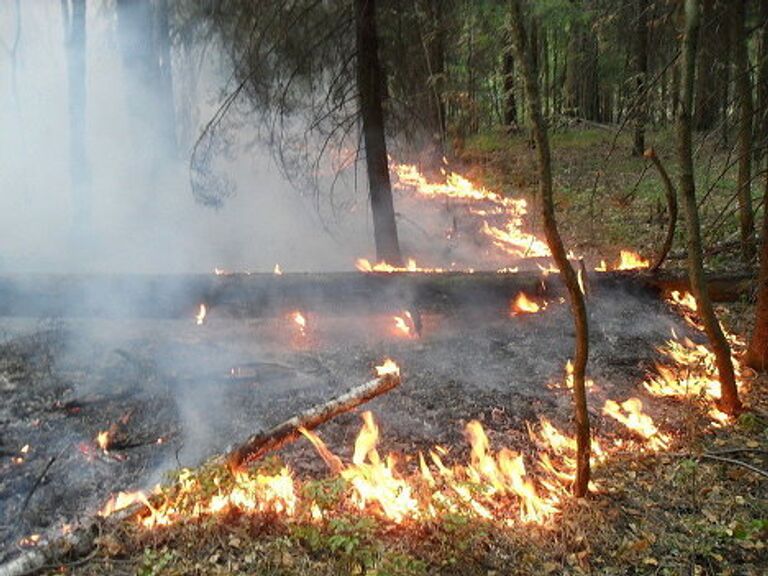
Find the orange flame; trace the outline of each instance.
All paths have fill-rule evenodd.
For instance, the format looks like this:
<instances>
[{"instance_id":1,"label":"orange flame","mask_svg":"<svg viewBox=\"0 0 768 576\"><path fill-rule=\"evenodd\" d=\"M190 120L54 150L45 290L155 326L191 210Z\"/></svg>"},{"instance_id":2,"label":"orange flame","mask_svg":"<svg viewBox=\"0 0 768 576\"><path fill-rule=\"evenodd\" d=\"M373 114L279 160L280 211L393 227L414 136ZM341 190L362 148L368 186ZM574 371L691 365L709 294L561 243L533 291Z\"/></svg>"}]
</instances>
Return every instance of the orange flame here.
<instances>
[{"instance_id":1,"label":"orange flame","mask_svg":"<svg viewBox=\"0 0 768 576\"><path fill-rule=\"evenodd\" d=\"M393 316L395 334L411 338L416 337L416 333L414 321L412 315L409 311L404 311L402 315L397 315Z\"/></svg>"},{"instance_id":2,"label":"orange flame","mask_svg":"<svg viewBox=\"0 0 768 576\"><path fill-rule=\"evenodd\" d=\"M97 435L96 442L99 447L105 454L108 453L108 449L111 442L110 432L107 430L98 433Z\"/></svg>"},{"instance_id":3,"label":"orange flame","mask_svg":"<svg viewBox=\"0 0 768 576\"><path fill-rule=\"evenodd\" d=\"M296 325L301 336L306 336L307 320L305 316L299 311L293 311L290 316L292 321Z\"/></svg>"},{"instance_id":4,"label":"orange flame","mask_svg":"<svg viewBox=\"0 0 768 576\"><path fill-rule=\"evenodd\" d=\"M470 204L470 213L480 217L494 217L501 221L494 224L486 220L482 221L481 232L490 240L493 245L506 255L537 257L545 257L550 255L547 245L533 235L521 231L522 219L527 213L527 202L523 199L509 198L475 185L471 181L455 172L444 173L445 178L444 182L429 182L416 166L411 164L399 164L392 162L392 166L397 178L396 185L412 190L421 197L436 200L448 200L461 201Z\"/></svg>"},{"instance_id":5,"label":"orange flame","mask_svg":"<svg viewBox=\"0 0 768 576\"><path fill-rule=\"evenodd\" d=\"M678 291L672 291L670 294L670 298L673 303L679 306L692 312L697 312L698 306L695 297L691 293L687 292L683 292L682 294Z\"/></svg>"},{"instance_id":6,"label":"orange flame","mask_svg":"<svg viewBox=\"0 0 768 576\"><path fill-rule=\"evenodd\" d=\"M607 400L603 408L603 413L615 419L631 430L638 434L648 441L648 446L653 450L661 450L667 448L671 440L669 436L659 431L651 417L643 412L643 404L641 400L633 397L620 404L612 400Z\"/></svg>"},{"instance_id":7,"label":"orange flame","mask_svg":"<svg viewBox=\"0 0 768 576\"><path fill-rule=\"evenodd\" d=\"M377 376L381 378L388 375L400 376L400 369L396 362L389 358L386 358L382 364L375 367L375 371Z\"/></svg>"},{"instance_id":8,"label":"orange flame","mask_svg":"<svg viewBox=\"0 0 768 576\"><path fill-rule=\"evenodd\" d=\"M522 314L529 314L539 312L542 308L539 304L532 300L524 293L520 292L515 299L510 305L510 316L516 316Z\"/></svg>"}]
</instances>

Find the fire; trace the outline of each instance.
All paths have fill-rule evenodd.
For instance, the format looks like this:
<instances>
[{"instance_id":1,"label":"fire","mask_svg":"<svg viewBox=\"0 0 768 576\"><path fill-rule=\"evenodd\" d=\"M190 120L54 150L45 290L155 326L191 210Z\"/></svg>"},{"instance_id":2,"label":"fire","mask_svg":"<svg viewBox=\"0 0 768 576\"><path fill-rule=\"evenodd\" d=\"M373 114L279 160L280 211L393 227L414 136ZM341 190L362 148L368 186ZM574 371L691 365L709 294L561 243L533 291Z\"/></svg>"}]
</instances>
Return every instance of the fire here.
<instances>
[{"instance_id":1,"label":"fire","mask_svg":"<svg viewBox=\"0 0 768 576\"><path fill-rule=\"evenodd\" d=\"M23 547L29 547L36 546L41 540L41 534L33 534L28 536L24 537L19 541L19 545Z\"/></svg>"},{"instance_id":2,"label":"fire","mask_svg":"<svg viewBox=\"0 0 768 576\"><path fill-rule=\"evenodd\" d=\"M207 309L205 305L206 304L200 304L198 313L197 314L195 318L196 320L196 324L201 326L204 322L206 318L207 314Z\"/></svg>"},{"instance_id":3,"label":"fire","mask_svg":"<svg viewBox=\"0 0 768 576\"><path fill-rule=\"evenodd\" d=\"M386 273L403 273L401 272L414 273L418 272L427 273L441 273L445 271L440 268L424 268L417 265L416 261L412 258L407 259L405 266L394 266L384 261L374 264L367 259L359 257L356 261L356 267L359 271L369 273L375 272Z\"/></svg>"},{"instance_id":4,"label":"fire","mask_svg":"<svg viewBox=\"0 0 768 576\"><path fill-rule=\"evenodd\" d=\"M393 316L395 334L402 336L413 338L417 336L414 320L411 313L408 311L404 311L402 315L397 315Z\"/></svg>"},{"instance_id":5,"label":"fire","mask_svg":"<svg viewBox=\"0 0 768 576\"><path fill-rule=\"evenodd\" d=\"M466 178L455 172L444 173L444 182L430 182L413 164L400 164L392 162L391 164L396 176L396 185L414 191L418 196L433 200L451 200L468 204L470 214L478 218L480 231L502 254L520 257L546 257L551 255L546 244L533 235L521 231L523 217L527 214L527 200L506 197L476 185Z\"/></svg>"},{"instance_id":6,"label":"fire","mask_svg":"<svg viewBox=\"0 0 768 576\"><path fill-rule=\"evenodd\" d=\"M522 314L538 313L542 308L539 304L532 300L524 293L520 292L515 299L510 305L510 316L516 316Z\"/></svg>"},{"instance_id":7,"label":"fire","mask_svg":"<svg viewBox=\"0 0 768 576\"><path fill-rule=\"evenodd\" d=\"M691 293L687 292L683 292L682 294L678 291L672 291L670 294L670 298L673 303L689 311L693 312L697 312L698 306L695 297Z\"/></svg>"},{"instance_id":8,"label":"fire","mask_svg":"<svg viewBox=\"0 0 768 576\"><path fill-rule=\"evenodd\" d=\"M299 333L302 337L306 335L307 324L307 320L305 316L299 311L295 311L291 313L290 317L293 322L298 328Z\"/></svg>"},{"instance_id":9,"label":"fire","mask_svg":"<svg viewBox=\"0 0 768 576\"><path fill-rule=\"evenodd\" d=\"M391 359L387 357L382 364L375 367L375 371L377 376L381 378L388 375L393 375L400 376L400 367Z\"/></svg>"},{"instance_id":10,"label":"fire","mask_svg":"<svg viewBox=\"0 0 768 576\"><path fill-rule=\"evenodd\" d=\"M630 270L650 268L650 261L644 258L638 254L629 250L620 250L620 262L612 269L621 271ZM609 270L604 259L600 263L594 270L604 272Z\"/></svg>"},{"instance_id":11,"label":"fire","mask_svg":"<svg viewBox=\"0 0 768 576\"><path fill-rule=\"evenodd\" d=\"M667 448L671 442L671 438L666 434L659 431L651 417L643 412L643 404L641 400L633 397L620 404L612 400L607 400L603 408L603 413L613 418L621 423L628 428L647 440L647 446L653 450L662 450Z\"/></svg>"},{"instance_id":12,"label":"fire","mask_svg":"<svg viewBox=\"0 0 768 576\"><path fill-rule=\"evenodd\" d=\"M120 492L116 495L112 495L107 502L98 513L100 517L107 517L119 511L140 503L152 508L144 492L140 491L136 491L134 492Z\"/></svg>"},{"instance_id":13,"label":"fire","mask_svg":"<svg viewBox=\"0 0 768 576\"><path fill-rule=\"evenodd\" d=\"M98 433L96 438L96 442L99 447L105 454L108 453L108 449L111 442L110 432L107 430Z\"/></svg>"},{"instance_id":14,"label":"fire","mask_svg":"<svg viewBox=\"0 0 768 576\"><path fill-rule=\"evenodd\" d=\"M283 273L281 269L279 264L275 264L273 271L274 275L282 275Z\"/></svg>"},{"instance_id":15,"label":"fire","mask_svg":"<svg viewBox=\"0 0 768 576\"><path fill-rule=\"evenodd\" d=\"M704 344L696 344L687 338L681 340L671 339L657 350L672 362L671 363L657 364L656 369L657 374L644 382L645 389L655 397L672 397L681 399L701 397L709 401L715 402L721 398L721 386L718 379L715 355ZM716 424L722 424L729 418L713 406L708 406L708 414ZM737 386L741 387L744 383L741 365L737 357L732 357L734 369L738 377Z\"/></svg>"},{"instance_id":16,"label":"fire","mask_svg":"<svg viewBox=\"0 0 768 576\"><path fill-rule=\"evenodd\" d=\"M620 255L620 261L616 269L619 270L625 270L642 269L650 267L650 263L649 260L643 258L637 253L627 250L621 250Z\"/></svg>"}]
</instances>

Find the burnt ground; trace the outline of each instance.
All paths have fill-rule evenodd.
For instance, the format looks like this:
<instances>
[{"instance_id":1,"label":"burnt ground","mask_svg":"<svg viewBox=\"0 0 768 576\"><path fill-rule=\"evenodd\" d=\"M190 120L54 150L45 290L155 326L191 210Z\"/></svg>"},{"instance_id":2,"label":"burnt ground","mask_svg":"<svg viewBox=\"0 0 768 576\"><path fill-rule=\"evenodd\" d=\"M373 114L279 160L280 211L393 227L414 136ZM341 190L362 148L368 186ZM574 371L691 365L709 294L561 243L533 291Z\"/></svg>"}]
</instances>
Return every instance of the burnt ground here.
<instances>
[{"instance_id":1,"label":"burnt ground","mask_svg":"<svg viewBox=\"0 0 768 576\"><path fill-rule=\"evenodd\" d=\"M407 452L440 444L458 452L464 450L463 425L469 419L480 419L490 431L492 441L526 450L526 423L544 416L567 428L570 411L569 391L559 388L574 338L567 304L552 302L539 314L509 318L499 310L478 311L474 317L428 316L421 340L394 336L391 317L309 317L308 334L302 338L289 318L248 321L218 319L214 308L203 327L190 321L2 320L0 331L0 560L13 555L22 536L56 530L63 524L94 512L112 491L152 486L170 469L197 464L257 430L276 423L313 404L369 379L373 366L389 355L403 367L403 383L399 389L364 406L378 416L384 451ZM617 292L594 294L590 304L592 349L589 372L597 385L590 391L594 425L602 436L618 429L599 413L604 400L640 396L649 412L675 430L676 407L643 394L641 383L656 358L655 348L669 338L671 329L698 339L660 300ZM360 422L357 414L350 412L319 428L320 434L341 457L349 457ZM306 442L301 441L283 451L284 460L303 474L325 474L323 462ZM106 455L94 443L98 432L112 428L112 445Z\"/></svg>"}]
</instances>

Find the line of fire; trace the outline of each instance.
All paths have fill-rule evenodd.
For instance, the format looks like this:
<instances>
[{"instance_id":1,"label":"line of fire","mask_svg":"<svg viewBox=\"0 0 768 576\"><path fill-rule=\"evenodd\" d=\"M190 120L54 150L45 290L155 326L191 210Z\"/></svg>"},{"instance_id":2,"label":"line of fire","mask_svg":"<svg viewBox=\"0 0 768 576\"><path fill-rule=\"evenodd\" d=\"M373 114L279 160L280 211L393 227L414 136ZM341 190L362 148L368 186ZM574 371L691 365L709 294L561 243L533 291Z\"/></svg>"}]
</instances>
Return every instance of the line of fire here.
<instances>
[{"instance_id":1,"label":"line of fire","mask_svg":"<svg viewBox=\"0 0 768 576\"><path fill-rule=\"evenodd\" d=\"M765 159L768 11L766 2L689 0L473 2L341 0L318 2L143 0L6 1L0 5L1 92L8 103L0 116L0 334L0 576L43 574L485 574L764 574L768 563L768 258ZM709 44L723 23L730 48L721 56ZM702 90L724 100L711 105Z\"/></svg>"}]
</instances>

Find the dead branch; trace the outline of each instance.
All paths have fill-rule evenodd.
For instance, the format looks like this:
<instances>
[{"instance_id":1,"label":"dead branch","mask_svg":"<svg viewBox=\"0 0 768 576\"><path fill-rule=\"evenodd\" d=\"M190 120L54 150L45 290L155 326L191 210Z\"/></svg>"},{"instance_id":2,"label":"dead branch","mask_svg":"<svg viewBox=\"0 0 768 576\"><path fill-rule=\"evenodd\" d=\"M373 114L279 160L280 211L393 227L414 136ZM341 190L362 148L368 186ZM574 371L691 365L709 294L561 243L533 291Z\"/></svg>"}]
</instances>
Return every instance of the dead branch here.
<instances>
[{"instance_id":1,"label":"dead branch","mask_svg":"<svg viewBox=\"0 0 768 576\"><path fill-rule=\"evenodd\" d=\"M743 467L763 477L768 478L768 472L765 471L750 464L737 459L720 456L709 453L703 453L698 457L705 459L726 463Z\"/></svg>"},{"instance_id":2,"label":"dead branch","mask_svg":"<svg viewBox=\"0 0 768 576\"><path fill-rule=\"evenodd\" d=\"M298 439L301 435L299 428L311 430L340 414L347 412L376 397L391 390L400 384L399 373L393 375L388 373L359 386L352 388L345 393L322 404L314 406L266 431L256 433L250 437L243 443L229 451L225 458L228 465L233 469L239 469L245 464Z\"/></svg>"},{"instance_id":3,"label":"dead branch","mask_svg":"<svg viewBox=\"0 0 768 576\"><path fill-rule=\"evenodd\" d=\"M668 173L652 147L644 152L645 157L651 160L658 171L664 185L664 189L669 213L669 222L665 239L655 262L651 267L651 271L654 272L659 269L665 260L671 248L674 238L678 215L677 196L677 192L670 178Z\"/></svg>"}]
</instances>

